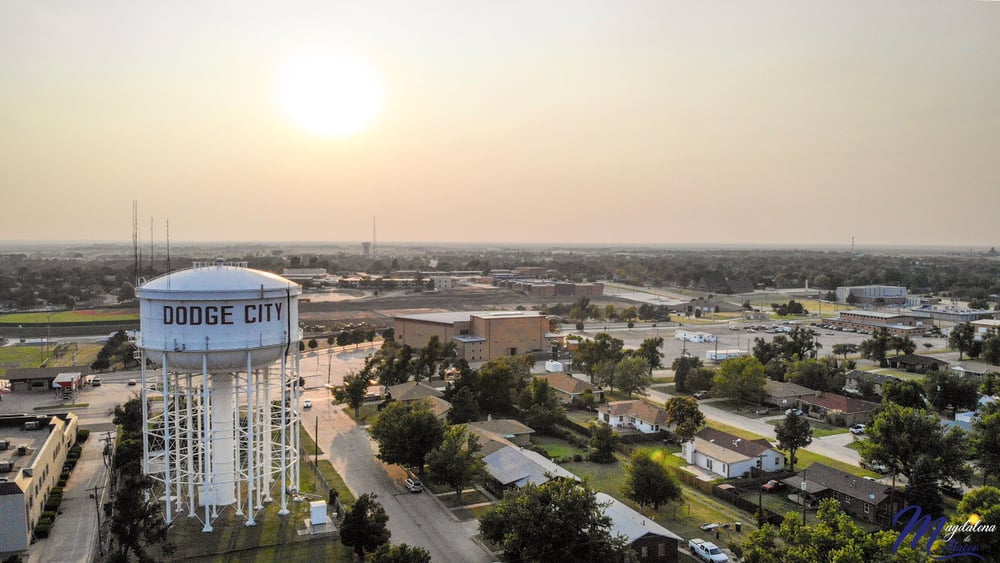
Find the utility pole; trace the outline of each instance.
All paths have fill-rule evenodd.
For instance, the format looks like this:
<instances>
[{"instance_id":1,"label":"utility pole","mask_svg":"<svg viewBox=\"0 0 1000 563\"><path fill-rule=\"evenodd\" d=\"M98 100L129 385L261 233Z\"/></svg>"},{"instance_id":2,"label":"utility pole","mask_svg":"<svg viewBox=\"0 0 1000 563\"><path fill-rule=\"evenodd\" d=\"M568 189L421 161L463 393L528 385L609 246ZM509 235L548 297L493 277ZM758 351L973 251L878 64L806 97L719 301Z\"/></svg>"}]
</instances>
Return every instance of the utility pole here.
<instances>
[{"instance_id":1,"label":"utility pole","mask_svg":"<svg viewBox=\"0 0 1000 563\"><path fill-rule=\"evenodd\" d=\"M101 521L99 499L97 492L104 489L104 487L95 487L86 490L90 491L90 496L94 498L95 502L95 508L97 512L97 527L99 551L102 556L104 555L103 544L101 529L102 526Z\"/></svg>"},{"instance_id":2,"label":"utility pole","mask_svg":"<svg viewBox=\"0 0 1000 563\"><path fill-rule=\"evenodd\" d=\"M804 468L801 486L800 497L802 504L802 522L804 526L806 523L806 501L805 494L807 490L806 471Z\"/></svg>"}]
</instances>

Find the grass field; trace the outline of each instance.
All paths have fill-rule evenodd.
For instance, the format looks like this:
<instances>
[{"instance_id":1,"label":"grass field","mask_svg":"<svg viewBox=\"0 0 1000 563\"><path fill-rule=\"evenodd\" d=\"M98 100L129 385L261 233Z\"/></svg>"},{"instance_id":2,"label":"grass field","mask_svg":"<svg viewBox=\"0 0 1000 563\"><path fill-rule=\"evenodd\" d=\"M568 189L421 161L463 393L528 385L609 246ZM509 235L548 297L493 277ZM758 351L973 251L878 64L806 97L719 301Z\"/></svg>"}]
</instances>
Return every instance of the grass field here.
<instances>
[{"instance_id":1,"label":"grass field","mask_svg":"<svg viewBox=\"0 0 1000 563\"><path fill-rule=\"evenodd\" d=\"M10 313L0 315L0 323L15 324L52 324L94 322L116 322L139 321L139 313L135 310L115 310L85 310L42 312Z\"/></svg>"},{"instance_id":2,"label":"grass field","mask_svg":"<svg viewBox=\"0 0 1000 563\"><path fill-rule=\"evenodd\" d=\"M208 535L201 531L203 525L197 518L177 517L169 532L170 539L177 547L177 552L168 558L162 555L161 560L182 561L317 561L324 560L339 561L350 560L352 556L349 550L338 541L330 541L331 535L312 538L298 535L297 530L303 526L303 521L309 514L308 500L319 499L316 495L316 483L311 471L301 471L300 491L304 494L301 500L288 500L289 515L280 517L280 493L277 487L273 494L275 500L255 516L256 526L249 527L244 525L245 519L234 514L233 508L226 508L213 524L214 532Z\"/></svg>"},{"instance_id":3,"label":"grass field","mask_svg":"<svg viewBox=\"0 0 1000 563\"><path fill-rule=\"evenodd\" d=\"M536 445L544 449L549 457L557 460L573 456L577 454L582 455L586 455L587 451L586 449L579 448L562 439L548 436L543 436L535 434L531 436L531 442Z\"/></svg>"},{"instance_id":4,"label":"grass field","mask_svg":"<svg viewBox=\"0 0 1000 563\"><path fill-rule=\"evenodd\" d=\"M848 428L834 426L820 422L809 420L809 423L812 428L814 438L818 438L831 435L842 434L849 432ZM775 426L783 421L781 420L776 420L766 421L767 424Z\"/></svg>"},{"instance_id":5,"label":"grass field","mask_svg":"<svg viewBox=\"0 0 1000 563\"><path fill-rule=\"evenodd\" d=\"M751 515L692 488L682 485L684 498L678 502L671 502L657 510L639 507L625 498L621 491L624 480L624 464L620 461L610 464L599 464L588 462L577 462L562 464L565 468L584 479L596 490L610 495L624 502L647 517L685 538L704 537L706 533L697 528L701 524L711 522L752 522ZM747 527L739 534L728 530L720 539L723 545L744 541L751 528Z\"/></svg>"},{"instance_id":6,"label":"grass field","mask_svg":"<svg viewBox=\"0 0 1000 563\"><path fill-rule=\"evenodd\" d=\"M47 366L54 367L89 366L96 358L102 346L98 344L71 344L67 346L8 346L0 348L0 376L4 375L7 369L14 368L36 368L44 361Z\"/></svg>"}]
</instances>

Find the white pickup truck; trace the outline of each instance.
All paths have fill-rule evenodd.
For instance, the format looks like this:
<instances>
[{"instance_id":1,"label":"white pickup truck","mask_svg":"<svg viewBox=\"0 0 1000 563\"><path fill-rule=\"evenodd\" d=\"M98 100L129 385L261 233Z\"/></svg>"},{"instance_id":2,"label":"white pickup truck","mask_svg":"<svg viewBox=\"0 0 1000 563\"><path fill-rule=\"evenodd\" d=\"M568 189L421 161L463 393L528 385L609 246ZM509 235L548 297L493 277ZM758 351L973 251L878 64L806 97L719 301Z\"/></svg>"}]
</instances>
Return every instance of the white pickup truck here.
<instances>
[{"instance_id":1,"label":"white pickup truck","mask_svg":"<svg viewBox=\"0 0 1000 563\"><path fill-rule=\"evenodd\" d=\"M688 545L691 552L698 558L704 561L712 563L725 563L729 561L727 555L718 547L713 543L700 539L690 539Z\"/></svg>"}]
</instances>

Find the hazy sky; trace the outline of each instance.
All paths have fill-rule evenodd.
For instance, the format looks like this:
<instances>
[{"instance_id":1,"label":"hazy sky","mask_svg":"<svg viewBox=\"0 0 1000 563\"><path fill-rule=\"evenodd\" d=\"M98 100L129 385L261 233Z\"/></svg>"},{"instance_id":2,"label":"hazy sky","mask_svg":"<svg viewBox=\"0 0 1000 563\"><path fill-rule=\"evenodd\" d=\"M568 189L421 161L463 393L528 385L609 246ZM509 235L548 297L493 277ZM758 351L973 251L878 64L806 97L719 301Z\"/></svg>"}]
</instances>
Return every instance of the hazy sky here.
<instances>
[{"instance_id":1,"label":"hazy sky","mask_svg":"<svg viewBox=\"0 0 1000 563\"><path fill-rule=\"evenodd\" d=\"M372 215L377 216L379 241L428 241L851 244L945 244L1000 245L1000 3L908 0L756 1L452 1L178 2L6 0L0 11L0 240L131 240L132 199L139 200L141 236L148 241L150 215L159 240L169 219L171 240L359 240L370 238ZM277 75L293 54L325 47L352 49L379 70L386 91L383 107L369 128L347 138L319 138L288 119L277 102Z\"/></svg>"}]
</instances>

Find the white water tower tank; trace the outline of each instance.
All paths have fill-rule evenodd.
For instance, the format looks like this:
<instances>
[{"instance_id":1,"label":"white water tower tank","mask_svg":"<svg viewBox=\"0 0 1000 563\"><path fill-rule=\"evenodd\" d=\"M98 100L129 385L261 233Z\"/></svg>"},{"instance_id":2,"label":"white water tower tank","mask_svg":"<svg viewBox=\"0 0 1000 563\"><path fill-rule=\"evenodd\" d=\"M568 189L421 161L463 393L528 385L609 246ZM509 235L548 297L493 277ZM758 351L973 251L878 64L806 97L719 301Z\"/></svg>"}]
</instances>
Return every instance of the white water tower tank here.
<instances>
[{"instance_id":1,"label":"white water tower tank","mask_svg":"<svg viewBox=\"0 0 1000 563\"><path fill-rule=\"evenodd\" d=\"M281 481L282 513L287 513L285 492L298 481L298 414L294 406L298 401L297 366L299 337L297 300L302 287L280 276L246 267L245 263L196 263L193 268L169 273L141 285L136 291L140 304L141 330L136 342L141 354L144 454L143 472L162 484L166 519L169 523L183 506L193 518L197 506L205 507L204 531L211 531L211 523L223 507L235 504L238 516L246 506L249 526L254 524L254 513L269 501L273 482ZM149 369L152 364L160 367L159 374Z\"/></svg>"},{"instance_id":2,"label":"white water tower tank","mask_svg":"<svg viewBox=\"0 0 1000 563\"><path fill-rule=\"evenodd\" d=\"M275 274L216 261L212 264L174 272L155 279L137 289L140 306L141 337L140 346L151 361L158 363L164 352L170 369L202 370L207 351L208 371L243 369L247 364L246 351L251 350L254 365L262 365L280 358L289 342L298 340L297 296L301 294L301 286Z\"/></svg>"}]
</instances>

